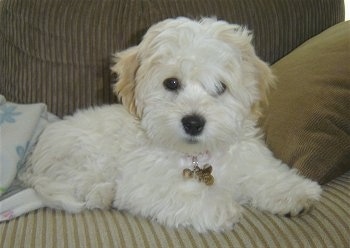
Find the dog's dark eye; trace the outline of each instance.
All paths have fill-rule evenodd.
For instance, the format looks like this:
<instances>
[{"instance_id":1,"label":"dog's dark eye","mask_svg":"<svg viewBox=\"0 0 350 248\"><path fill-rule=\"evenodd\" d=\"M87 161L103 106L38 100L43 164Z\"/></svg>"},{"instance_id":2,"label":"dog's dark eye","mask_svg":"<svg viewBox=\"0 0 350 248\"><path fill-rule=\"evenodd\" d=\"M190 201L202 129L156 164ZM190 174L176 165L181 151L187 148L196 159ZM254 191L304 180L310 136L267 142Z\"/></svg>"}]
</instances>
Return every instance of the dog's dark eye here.
<instances>
[{"instance_id":1,"label":"dog's dark eye","mask_svg":"<svg viewBox=\"0 0 350 248\"><path fill-rule=\"evenodd\" d=\"M169 79L165 79L163 83L164 86L167 90L174 91L178 90L181 86L180 81L176 78L167 78Z\"/></svg>"},{"instance_id":2,"label":"dog's dark eye","mask_svg":"<svg viewBox=\"0 0 350 248\"><path fill-rule=\"evenodd\" d=\"M222 82L220 82L220 86L219 84L216 88L218 95L219 95L223 94L226 90L227 87L226 84L225 84Z\"/></svg>"}]
</instances>

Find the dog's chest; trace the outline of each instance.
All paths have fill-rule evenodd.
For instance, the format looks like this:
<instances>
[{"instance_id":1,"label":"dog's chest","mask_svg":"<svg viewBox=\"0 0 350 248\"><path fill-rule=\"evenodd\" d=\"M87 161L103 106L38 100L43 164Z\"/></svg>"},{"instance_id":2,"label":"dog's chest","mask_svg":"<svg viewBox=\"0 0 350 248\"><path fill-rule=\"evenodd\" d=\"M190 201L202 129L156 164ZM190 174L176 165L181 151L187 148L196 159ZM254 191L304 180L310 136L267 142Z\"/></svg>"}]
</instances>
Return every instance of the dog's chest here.
<instances>
[{"instance_id":1,"label":"dog's chest","mask_svg":"<svg viewBox=\"0 0 350 248\"><path fill-rule=\"evenodd\" d=\"M190 185L198 187L210 187L225 186L227 181L228 170L230 166L225 162L227 159L227 153L206 153L193 155L162 149L163 148L152 149L149 145L146 153L143 149L130 151L124 158L129 158L122 162L122 171L117 180L118 184L131 187L135 189L135 185L142 185L142 190L149 188L151 192L155 188L160 191L159 184L163 190L168 187L188 187L185 185ZM184 175L184 170L188 171L192 171L191 175ZM211 169L207 168L211 165Z\"/></svg>"}]
</instances>

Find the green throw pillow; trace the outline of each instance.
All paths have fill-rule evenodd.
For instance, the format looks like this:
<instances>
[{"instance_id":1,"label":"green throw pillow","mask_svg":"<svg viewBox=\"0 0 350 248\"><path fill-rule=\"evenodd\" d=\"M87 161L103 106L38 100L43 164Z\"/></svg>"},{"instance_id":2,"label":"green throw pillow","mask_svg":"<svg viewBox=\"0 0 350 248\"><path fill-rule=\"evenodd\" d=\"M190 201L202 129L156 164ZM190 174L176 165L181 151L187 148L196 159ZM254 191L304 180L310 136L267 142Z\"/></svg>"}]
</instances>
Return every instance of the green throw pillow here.
<instances>
[{"instance_id":1,"label":"green throw pillow","mask_svg":"<svg viewBox=\"0 0 350 248\"><path fill-rule=\"evenodd\" d=\"M265 131L267 144L277 157L292 167L297 169L301 174L323 184L340 175L350 169L350 21L335 25L309 40L273 65L272 68L277 78L276 88L272 90L269 99L269 104L265 109L265 114L260 123Z\"/></svg>"}]
</instances>

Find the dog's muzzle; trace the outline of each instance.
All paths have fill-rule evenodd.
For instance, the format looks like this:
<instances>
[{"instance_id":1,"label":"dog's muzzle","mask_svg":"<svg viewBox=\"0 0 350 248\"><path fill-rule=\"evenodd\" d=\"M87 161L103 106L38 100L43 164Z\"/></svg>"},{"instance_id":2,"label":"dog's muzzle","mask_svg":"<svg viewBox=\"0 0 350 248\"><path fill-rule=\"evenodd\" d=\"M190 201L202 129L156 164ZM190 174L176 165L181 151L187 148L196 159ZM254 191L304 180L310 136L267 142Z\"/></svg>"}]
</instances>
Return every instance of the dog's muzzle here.
<instances>
[{"instance_id":1,"label":"dog's muzzle","mask_svg":"<svg viewBox=\"0 0 350 248\"><path fill-rule=\"evenodd\" d=\"M193 115L188 115L182 118L181 122L186 133L192 136L197 136L201 134L204 128L206 121L202 116L195 114L191 114Z\"/></svg>"}]
</instances>

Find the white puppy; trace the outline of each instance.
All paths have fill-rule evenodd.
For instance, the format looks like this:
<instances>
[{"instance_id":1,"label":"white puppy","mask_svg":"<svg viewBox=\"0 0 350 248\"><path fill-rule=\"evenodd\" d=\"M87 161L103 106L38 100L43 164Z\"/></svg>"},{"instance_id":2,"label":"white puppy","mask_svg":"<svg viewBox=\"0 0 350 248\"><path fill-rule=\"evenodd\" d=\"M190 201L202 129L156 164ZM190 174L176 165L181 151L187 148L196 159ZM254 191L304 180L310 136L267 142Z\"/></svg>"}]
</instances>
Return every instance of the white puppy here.
<instances>
[{"instance_id":1,"label":"white puppy","mask_svg":"<svg viewBox=\"0 0 350 248\"><path fill-rule=\"evenodd\" d=\"M267 90L273 78L269 67L257 57L251 43L252 37L247 30L237 25L206 18L196 22L183 17L163 21L151 27L139 45L116 54L116 64L112 69L119 77L115 90L123 104L85 110L47 127L43 133L29 161L29 167L21 176L22 180L37 191L47 206L77 212L87 208L107 208L112 207L147 217L169 226L192 226L199 232L210 230L218 231L232 228L234 223L238 222L242 211L241 204L248 204L270 213L296 215L320 197L321 189L318 184L302 177L274 157L260 137L260 130L256 125L259 114L259 103L265 100Z\"/></svg>"}]
</instances>

